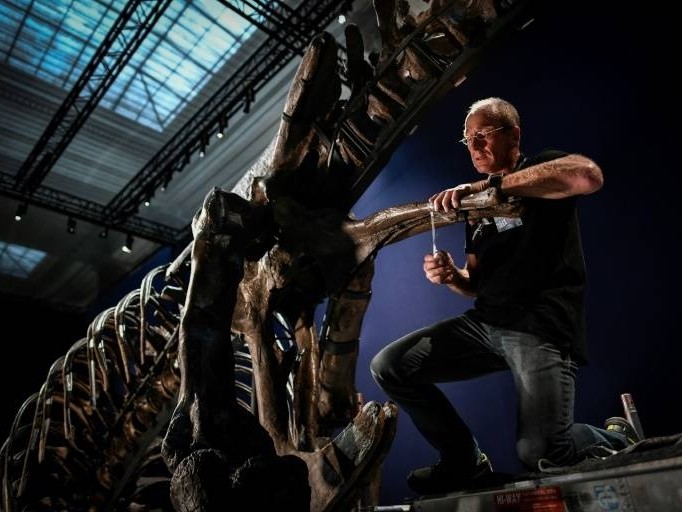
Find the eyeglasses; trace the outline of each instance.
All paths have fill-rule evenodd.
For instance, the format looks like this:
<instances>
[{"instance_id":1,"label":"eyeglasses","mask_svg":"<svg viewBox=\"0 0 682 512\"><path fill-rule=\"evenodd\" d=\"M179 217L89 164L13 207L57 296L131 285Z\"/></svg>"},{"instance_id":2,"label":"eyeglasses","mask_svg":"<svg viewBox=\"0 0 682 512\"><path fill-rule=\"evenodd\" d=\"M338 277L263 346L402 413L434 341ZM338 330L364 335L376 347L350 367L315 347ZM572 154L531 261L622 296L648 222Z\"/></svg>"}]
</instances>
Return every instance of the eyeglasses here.
<instances>
[{"instance_id":1,"label":"eyeglasses","mask_svg":"<svg viewBox=\"0 0 682 512\"><path fill-rule=\"evenodd\" d=\"M476 132L472 135L468 137L464 137L458 141L467 147L473 140L482 141L486 140L487 136L502 129L507 128L507 126L501 126L499 127L490 129L486 131L482 131Z\"/></svg>"}]
</instances>

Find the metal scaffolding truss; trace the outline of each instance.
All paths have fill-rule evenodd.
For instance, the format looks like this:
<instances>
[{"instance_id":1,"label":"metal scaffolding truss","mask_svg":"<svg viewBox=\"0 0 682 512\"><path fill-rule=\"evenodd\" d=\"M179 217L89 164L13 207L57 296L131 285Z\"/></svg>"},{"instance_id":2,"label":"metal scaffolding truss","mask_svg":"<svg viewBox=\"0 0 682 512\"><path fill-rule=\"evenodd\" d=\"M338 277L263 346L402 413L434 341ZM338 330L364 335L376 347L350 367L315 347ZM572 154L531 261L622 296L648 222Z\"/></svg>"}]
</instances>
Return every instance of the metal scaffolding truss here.
<instances>
[{"instance_id":1,"label":"metal scaffolding truss","mask_svg":"<svg viewBox=\"0 0 682 512\"><path fill-rule=\"evenodd\" d=\"M54 211L107 228L113 228L119 231L152 241L164 245L174 245L182 237L183 231L135 216L128 217L125 221L115 226L111 226L107 221L103 205L44 186L37 187L31 195L24 194L16 190L16 179L11 175L0 172L0 194L30 204Z\"/></svg>"},{"instance_id":2,"label":"metal scaffolding truss","mask_svg":"<svg viewBox=\"0 0 682 512\"><path fill-rule=\"evenodd\" d=\"M31 175L26 169L15 177L0 173L0 194L107 227L165 244L176 244L188 238L188 227L176 229L135 216L141 204L167 183L173 175L187 165L192 154L203 149L212 135L225 129L230 118L253 102L256 94L297 55L302 55L313 36L322 31L334 18L350 9L350 3L336 0L303 0L295 9L277 0L268 8L263 0L219 1L262 29L267 36L255 51L107 204L103 205L38 185L58 155L44 153ZM351 200L355 200L383 166L389 153L413 126L414 119L439 92L459 82L495 39L496 35L515 23L532 1L519 1L508 4L501 17L487 32L484 43L465 49L453 62L439 61L422 48L418 31L407 38L395 54L409 46L439 71L440 79L427 82L409 98L409 105L393 124L381 129L374 144L368 145L354 135L347 123L358 105L349 104L338 128L363 158L364 164L353 179ZM60 139L59 151L70 141L98 100L124 59L115 60L106 76L95 75L95 71L109 54L116 30L112 30L91 64L89 73L85 73L60 110L62 117L56 116L50 126L55 130L51 135L47 130L37 148L42 144L46 147L66 118L67 111L73 107L79 113L70 127L63 128L65 136ZM85 75L97 83L97 92L79 109L81 92L88 88ZM115 25L125 27L142 3L130 1L124 18ZM378 69L374 78L364 86L367 91L375 87L384 70ZM147 12L148 22L159 18L161 10ZM43 150L35 148L32 154L35 162ZM137 31L137 37L149 32Z\"/></svg>"},{"instance_id":3,"label":"metal scaffolding truss","mask_svg":"<svg viewBox=\"0 0 682 512\"><path fill-rule=\"evenodd\" d=\"M199 110L147 163L137 174L106 206L107 220L113 224L123 221L136 212L140 204L169 179L175 171L179 171L187 164L189 156L204 147L208 138L227 124L229 119L241 109L253 101L257 92L274 76L289 63L294 56L302 53L312 37L350 7L349 3L336 0L305 0L294 10L282 7L279 11L273 10L268 11L268 18L288 19L287 23L272 25L272 21L266 21L269 32L277 31L278 37L268 37L259 47ZM246 2L236 2L230 7L235 9L243 8Z\"/></svg>"},{"instance_id":4,"label":"metal scaffolding truss","mask_svg":"<svg viewBox=\"0 0 682 512\"><path fill-rule=\"evenodd\" d=\"M268 36L258 48L219 89L105 206L40 185L44 179L155 24L163 14L171 1L130 0L23 164L15 177L0 172L0 194L57 212L164 244L174 244L187 238L185 230L177 230L136 216L140 204L187 164L191 155L202 148L211 134L224 129L232 116L255 100L255 94L296 56L301 56L312 38L339 15L350 10L352 2L333 0L303 0L295 9L279 0L267 3L263 0L219 1L263 31Z\"/></svg>"},{"instance_id":5,"label":"metal scaffolding truss","mask_svg":"<svg viewBox=\"0 0 682 512\"><path fill-rule=\"evenodd\" d=\"M158 1L154 0L130 0L82 73L16 175L15 189L32 195L103 97L109 88L169 5L171 0Z\"/></svg>"},{"instance_id":6,"label":"metal scaffolding truss","mask_svg":"<svg viewBox=\"0 0 682 512\"><path fill-rule=\"evenodd\" d=\"M282 2L273 2L274 5L269 5L261 0L217 0L223 5L246 19L270 37L277 40L284 46L288 48L294 53L302 56L310 37L310 33L320 29L312 25L309 20L299 14L297 10ZM254 12L257 16L250 15L249 12Z\"/></svg>"}]
</instances>

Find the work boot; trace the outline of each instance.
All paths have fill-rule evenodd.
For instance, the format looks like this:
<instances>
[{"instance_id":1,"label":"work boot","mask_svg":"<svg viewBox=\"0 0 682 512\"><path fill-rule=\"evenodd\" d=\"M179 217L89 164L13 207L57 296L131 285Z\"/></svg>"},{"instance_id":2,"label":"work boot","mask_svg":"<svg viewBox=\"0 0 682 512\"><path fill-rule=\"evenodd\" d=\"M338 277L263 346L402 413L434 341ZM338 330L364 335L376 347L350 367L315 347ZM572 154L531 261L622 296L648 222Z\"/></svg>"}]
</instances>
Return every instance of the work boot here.
<instances>
[{"instance_id":1,"label":"work boot","mask_svg":"<svg viewBox=\"0 0 682 512\"><path fill-rule=\"evenodd\" d=\"M631 446L642 440L632 424L624 418L620 417L610 417L605 422L605 428L607 431L619 433L625 437L628 446Z\"/></svg>"},{"instance_id":2,"label":"work boot","mask_svg":"<svg viewBox=\"0 0 682 512\"><path fill-rule=\"evenodd\" d=\"M412 490L421 495L446 493L469 488L474 488L485 485L486 480L493 472L491 464L487 456L482 452L474 469L466 472L457 464L448 460L441 460L434 465L413 470L408 476L407 483Z\"/></svg>"}]
</instances>

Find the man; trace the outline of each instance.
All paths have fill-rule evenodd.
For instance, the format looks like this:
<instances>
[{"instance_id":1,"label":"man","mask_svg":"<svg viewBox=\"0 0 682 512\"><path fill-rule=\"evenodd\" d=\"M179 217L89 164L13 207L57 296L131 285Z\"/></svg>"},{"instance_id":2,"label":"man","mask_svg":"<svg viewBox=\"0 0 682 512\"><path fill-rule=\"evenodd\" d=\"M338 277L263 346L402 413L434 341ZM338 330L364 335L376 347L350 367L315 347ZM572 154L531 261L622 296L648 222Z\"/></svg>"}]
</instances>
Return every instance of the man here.
<instances>
[{"instance_id":1,"label":"man","mask_svg":"<svg viewBox=\"0 0 682 512\"><path fill-rule=\"evenodd\" d=\"M519 218L488 218L466 225L465 266L458 268L450 254L442 251L424 256L423 268L428 280L475 299L473 310L416 331L388 345L375 356L371 364L372 376L391 399L407 412L422 435L441 455L436 465L411 471L407 481L418 494L442 493L486 484L493 469L467 426L435 383L468 379L500 370L512 371L518 399L517 452L521 461L532 470L540 464L569 465L588 457L598 446L603 451L623 449L633 428L624 433L623 421L603 429L573 422L576 367L586 361L584 306L585 271L576 208L576 198L599 190L603 183L602 171L591 159L550 149L529 157L520 151L521 127L516 107L501 98L488 98L472 103L465 118L463 143L467 146L475 169L488 178L445 190L428 199L437 212L459 208L462 197L495 186L500 197L515 196L523 202L523 212Z\"/></svg>"}]
</instances>

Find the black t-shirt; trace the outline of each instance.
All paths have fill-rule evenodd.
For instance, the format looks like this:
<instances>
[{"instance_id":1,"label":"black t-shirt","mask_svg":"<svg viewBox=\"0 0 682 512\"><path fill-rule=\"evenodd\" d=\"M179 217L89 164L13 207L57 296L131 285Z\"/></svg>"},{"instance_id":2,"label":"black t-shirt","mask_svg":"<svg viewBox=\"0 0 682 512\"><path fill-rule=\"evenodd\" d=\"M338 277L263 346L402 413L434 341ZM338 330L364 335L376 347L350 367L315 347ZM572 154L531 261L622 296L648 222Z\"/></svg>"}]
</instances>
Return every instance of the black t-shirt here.
<instances>
[{"instance_id":1,"label":"black t-shirt","mask_svg":"<svg viewBox=\"0 0 682 512\"><path fill-rule=\"evenodd\" d=\"M586 276L576 206L576 197L559 199L522 198L523 209L520 218L486 218L466 226L466 252L475 254L477 258L477 269L473 283L476 289L475 308L468 313L489 324L536 335L545 341L556 345L580 364L586 361L584 298ZM565 152L546 150L533 157L523 158L517 170L564 156Z\"/></svg>"}]
</instances>

